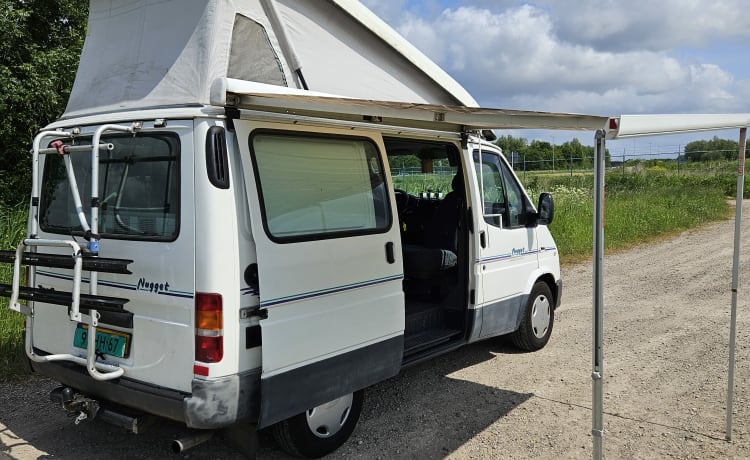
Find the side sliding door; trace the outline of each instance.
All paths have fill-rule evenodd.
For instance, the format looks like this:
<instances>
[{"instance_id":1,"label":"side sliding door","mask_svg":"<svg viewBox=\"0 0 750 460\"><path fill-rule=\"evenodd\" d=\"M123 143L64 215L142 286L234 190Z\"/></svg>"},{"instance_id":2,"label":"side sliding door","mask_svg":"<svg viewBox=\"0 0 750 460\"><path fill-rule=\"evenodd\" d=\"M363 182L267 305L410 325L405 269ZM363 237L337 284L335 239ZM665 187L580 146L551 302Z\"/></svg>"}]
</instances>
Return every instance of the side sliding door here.
<instances>
[{"instance_id":1,"label":"side sliding door","mask_svg":"<svg viewBox=\"0 0 750 460\"><path fill-rule=\"evenodd\" d=\"M380 136L344 130L296 127L237 120L235 126L243 160L254 237L257 253L261 308L267 316L260 321L262 337L262 391L260 427L267 426L395 375L400 369L403 350L404 311L403 276L399 231L394 212Z\"/></svg>"}]
</instances>

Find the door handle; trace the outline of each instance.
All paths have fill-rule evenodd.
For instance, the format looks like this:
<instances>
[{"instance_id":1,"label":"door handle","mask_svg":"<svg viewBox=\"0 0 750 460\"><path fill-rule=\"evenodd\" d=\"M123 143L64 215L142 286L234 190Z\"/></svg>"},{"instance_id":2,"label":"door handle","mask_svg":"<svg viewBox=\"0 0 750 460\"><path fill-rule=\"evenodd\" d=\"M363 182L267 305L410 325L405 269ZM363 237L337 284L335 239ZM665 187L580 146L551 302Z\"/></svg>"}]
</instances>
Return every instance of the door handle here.
<instances>
[{"instance_id":1,"label":"door handle","mask_svg":"<svg viewBox=\"0 0 750 460\"><path fill-rule=\"evenodd\" d=\"M385 246L386 257L387 263L391 264L395 263L394 242L387 242Z\"/></svg>"},{"instance_id":2,"label":"door handle","mask_svg":"<svg viewBox=\"0 0 750 460\"><path fill-rule=\"evenodd\" d=\"M487 248L486 233L485 231L480 231L480 244L482 248Z\"/></svg>"}]
</instances>

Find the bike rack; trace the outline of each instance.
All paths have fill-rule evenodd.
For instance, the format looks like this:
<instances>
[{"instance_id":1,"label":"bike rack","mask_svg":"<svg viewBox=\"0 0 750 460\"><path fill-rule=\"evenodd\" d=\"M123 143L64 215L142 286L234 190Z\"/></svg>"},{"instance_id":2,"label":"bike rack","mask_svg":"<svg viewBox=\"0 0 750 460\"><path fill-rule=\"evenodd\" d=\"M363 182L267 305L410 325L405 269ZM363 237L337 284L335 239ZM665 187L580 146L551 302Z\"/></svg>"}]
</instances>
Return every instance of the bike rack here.
<instances>
[{"instance_id":1,"label":"bike rack","mask_svg":"<svg viewBox=\"0 0 750 460\"><path fill-rule=\"evenodd\" d=\"M66 145L59 139L76 137L73 133L60 130L40 132L34 139L32 153L32 178L31 219L28 236L17 247L14 254L10 251L1 251L0 262L13 262L14 268L12 284L0 286L0 295L10 296L9 308L27 316L27 330L25 342L25 354L34 362L68 361L85 366L90 376L99 381L116 379L125 374L125 369L115 365L97 362L96 333L102 314L97 308L102 308L108 311L121 310L127 299L99 296L97 290L99 271L130 274L126 266L133 261L121 259L99 259L100 238L98 234L99 206L98 188L99 150L111 150L115 147L110 143L101 143L101 136L106 132L124 132L135 133L139 125L124 126L108 124L100 127L94 133L91 146ZM88 244L86 254L75 240L38 239L39 221L39 155L58 154L62 155L77 215ZM33 339L35 301L51 303L69 306L68 316L70 320L88 325L86 353L86 358L67 353L40 356L35 350ZM47 266L73 269L72 292L66 293L35 288L36 266ZM70 154L91 151L91 195L90 220L85 215ZM82 313L81 279L84 267L90 271L89 294L85 297L88 313ZM72 252L70 257L53 254L37 253L38 247L69 247ZM29 287L21 288L20 283L21 271L24 264L28 266ZM54 137L58 139L50 148L40 149L41 142L47 137ZM29 301L28 305L20 304L21 299Z\"/></svg>"}]
</instances>

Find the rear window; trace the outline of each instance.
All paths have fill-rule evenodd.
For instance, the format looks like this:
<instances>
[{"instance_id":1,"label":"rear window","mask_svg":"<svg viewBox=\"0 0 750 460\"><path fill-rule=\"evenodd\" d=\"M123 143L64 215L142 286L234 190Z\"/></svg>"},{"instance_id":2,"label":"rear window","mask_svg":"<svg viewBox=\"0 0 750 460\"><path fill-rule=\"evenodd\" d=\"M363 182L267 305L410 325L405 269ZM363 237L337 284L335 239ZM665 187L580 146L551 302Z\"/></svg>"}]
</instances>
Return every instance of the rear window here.
<instances>
[{"instance_id":1,"label":"rear window","mask_svg":"<svg viewBox=\"0 0 750 460\"><path fill-rule=\"evenodd\" d=\"M175 134L165 133L161 134L118 135L102 137L102 142L113 143L114 149L110 151L100 151L99 174L99 234L108 238L163 240L171 241L177 238L179 227L180 198L179 193L179 139ZM63 159L58 155L46 155L40 207L40 226L45 232L70 234L82 234L81 226L76 213ZM90 220L91 188L91 156L89 152L70 154L86 218ZM91 139L76 139L76 145L90 145Z\"/></svg>"}]
</instances>

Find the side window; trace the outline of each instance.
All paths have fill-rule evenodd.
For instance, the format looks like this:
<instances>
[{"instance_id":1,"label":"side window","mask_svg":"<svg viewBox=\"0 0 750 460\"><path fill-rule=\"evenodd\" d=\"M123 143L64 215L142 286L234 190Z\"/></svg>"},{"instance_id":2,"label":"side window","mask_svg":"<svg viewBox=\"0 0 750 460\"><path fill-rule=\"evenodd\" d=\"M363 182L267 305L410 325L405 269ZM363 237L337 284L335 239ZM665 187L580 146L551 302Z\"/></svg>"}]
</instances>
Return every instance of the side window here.
<instances>
[{"instance_id":1,"label":"side window","mask_svg":"<svg viewBox=\"0 0 750 460\"><path fill-rule=\"evenodd\" d=\"M484 204L484 217L486 222L492 225L505 228L514 228L526 225L526 212L527 208L525 196L506 164L496 154L483 152L480 159L479 152L475 151L473 156L475 164L476 173L482 187L482 196Z\"/></svg>"},{"instance_id":2,"label":"side window","mask_svg":"<svg viewBox=\"0 0 750 460\"><path fill-rule=\"evenodd\" d=\"M227 77L244 80L283 86L288 86L280 60L273 47L266 31L262 25L247 17L237 14L235 18L232 35L227 72Z\"/></svg>"},{"instance_id":3,"label":"side window","mask_svg":"<svg viewBox=\"0 0 750 460\"><path fill-rule=\"evenodd\" d=\"M375 145L367 139L329 138L307 135L262 132L251 136L250 143L260 195L265 227L269 237L279 242L301 241L384 232L390 228L391 216L382 165Z\"/></svg>"},{"instance_id":4,"label":"side window","mask_svg":"<svg viewBox=\"0 0 750 460\"><path fill-rule=\"evenodd\" d=\"M482 184L482 194L484 205L484 211L485 221L491 225L500 226L506 218L505 213L506 208L505 195L502 184L502 175L495 163L481 162L483 163L476 162L477 174ZM491 158L483 158L486 160Z\"/></svg>"},{"instance_id":5,"label":"side window","mask_svg":"<svg viewBox=\"0 0 750 460\"><path fill-rule=\"evenodd\" d=\"M525 226L526 222L526 207L525 196L521 190L513 175L504 163L500 162L506 191L508 219L509 227L514 227Z\"/></svg>"}]
</instances>

